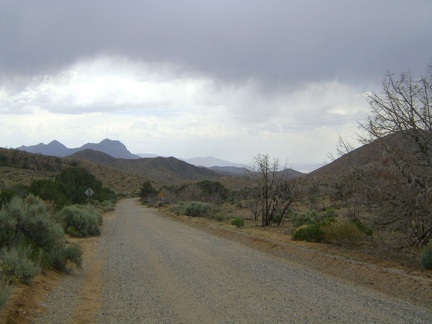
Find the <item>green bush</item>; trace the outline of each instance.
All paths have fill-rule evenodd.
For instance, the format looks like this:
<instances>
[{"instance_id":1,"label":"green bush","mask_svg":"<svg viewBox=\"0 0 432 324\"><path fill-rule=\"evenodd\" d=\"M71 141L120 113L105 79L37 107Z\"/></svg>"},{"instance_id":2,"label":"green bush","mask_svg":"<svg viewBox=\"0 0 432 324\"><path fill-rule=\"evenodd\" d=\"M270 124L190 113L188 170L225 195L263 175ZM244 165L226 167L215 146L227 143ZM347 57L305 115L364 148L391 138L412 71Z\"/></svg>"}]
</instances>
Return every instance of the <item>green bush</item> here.
<instances>
[{"instance_id":1,"label":"green bush","mask_svg":"<svg viewBox=\"0 0 432 324\"><path fill-rule=\"evenodd\" d=\"M321 229L321 225L322 224L319 223L311 225L306 224L299 227L295 230L292 236L292 240L302 241L315 242L322 242L324 233Z\"/></svg>"},{"instance_id":2,"label":"green bush","mask_svg":"<svg viewBox=\"0 0 432 324\"><path fill-rule=\"evenodd\" d=\"M56 264L60 264L65 260L58 260L66 246L64 238L64 231L61 225L54 220L52 208L37 197L30 195L24 199L15 196L10 203L3 207L0 211L0 243L0 248L19 248L23 246L27 247L30 251L28 257L33 262L39 266L50 267L56 267Z\"/></svg>"},{"instance_id":3,"label":"green bush","mask_svg":"<svg viewBox=\"0 0 432 324\"><path fill-rule=\"evenodd\" d=\"M353 222L357 227L360 231L368 236L372 236L373 234L373 230L363 223L358 219L354 219Z\"/></svg>"},{"instance_id":4,"label":"green bush","mask_svg":"<svg viewBox=\"0 0 432 324\"><path fill-rule=\"evenodd\" d=\"M101 202L108 200L115 202L117 198L114 192L107 188L102 188L102 182L96 179L95 176L88 172L86 169L78 167L71 167L62 170L60 174L56 176L55 180L34 180L30 185L29 192L40 197L44 200L53 202L57 210L59 210L66 206L73 204L84 204L89 200L85 193L85 192L89 187L95 192L91 198L92 200Z\"/></svg>"},{"instance_id":5,"label":"green bush","mask_svg":"<svg viewBox=\"0 0 432 324\"><path fill-rule=\"evenodd\" d=\"M27 198L23 199L16 196L0 209L0 287L0 306L6 302L11 290L11 284L17 282L30 283L32 277L38 273L42 267L47 268L53 267L60 270L66 270L68 264L81 266L82 261L81 257L82 252L79 248L72 246L66 247L63 227L54 219L52 207L33 195L29 195Z\"/></svg>"},{"instance_id":6,"label":"green bush","mask_svg":"<svg viewBox=\"0 0 432 324\"><path fill-rule=\"evenodd\" d=\"M319 216L316 210L309 210L304 213L300 214L296 213L291 214L289 218L293 223L296 228L304 225L317 223L319 219Z\"/></svg>"},{"instance_id":7,"label":"green bush","mask_svg":"<svg viewBox=\"0 0 432 324\"><path fill-rule=\"evenodd\" d=\"M146 202L150 199L148 198L156 197L158 193L158 192L152 185L150 181L147 181L143 183L140 189L140 198L141 202L145 203Z\"/></svg>"},{"instance_id":8,"label":"green bush","mask_svg":"<svg viewBox=\"0 0 432 324\"><path fill-rule=\"evenodd\" d=\"M429 243L423 250L420 256L420 261L421 265L424 269L431 270L432 270L432 244Z\"/></svg>"},{"instance_id":9,"label":"green bush","mask_svg":"<svg viewBox=\"0 0 432 324\"><path fill-rule=\"evenodd\" d=\"M79 246L75 244L72 244L67 246L64 252L65 258L66 261L76 265L77 267L82 268L82 250Z\"/></svg>"},{"instance_id":10,"label":"green bush","mask_svg":"<svg viewBox=\"0 0 432 324\"><path fill-rule=\"evenodd\" d=\"M335 222L330 223L320 227L324 235L324 239L329 242L340 245L345 245L356 244L361 240L364 235L361 231L356 224L346 219L342 219L344 220L339 220Z\"/></svg>"},{"instance_id":11,"label":"green bush","mask_svg":"<svg viewBox=\"0 0 432 324\"><path fill-rule=\"evenodd\" d=\"M331 222L336 218L336 212L332 209L327 209L320 213L313 209L312 209L300 214L296 213L292 213L289 217L293 224L296 228L305 225L314 225L312 224Z\"/></svg>"},{"instance_id":12,"label":"green bush","mask_svg":"<svg viewBox=\"0 0 432 324\"><path fill-rule=\"evenodd\" d=\"M179 215L185 215L193 217L215 217L218 215L219 209L216 205L213 204L194 201L190 202L182 202L176 205L176 213Z\"/></svg>"},{"instance_id":13,"label":"green bush","mask_svg":"<svg viewBox=\"0 0 432 324\"><path fill-rule=\"evenodd\" d=\"M243 218L239 217L236 217L231 220L231 224L237 227L243 227L245 224L245 220Z\"/></svg>"},{"instance_id":14,"label":"green bush","mask_svg":"<svg viewBox=\"0 0 432 324\"><path fill-rule=\"evenodd\" d=\"M337 215L336 211L332 208L325 208L320 215L320 219L322 219L335 218Z\"/></svg>"},{"instance_id":15,"label":"green bush","mask_svg":"<svg viewBox=\"0 0 432 324\"><path fill-rule=\"evenodd\" d=\"M109 211L114 211L115 209L116 204L112 201L108 200L106 200L101 203L99 208L101 209L102 213L111 212Z\"/></svg>"},{"instance_id":16,"label":"green bush","mask_svg":"<svg viewBox=\"0 0 432 324\"><path fill-rule=\"evenodd\" d=\"M57 217L65 230L69 234L76 237L84 237L96 235L96 236L101 234L99 226L102 225L102 218L101 214L97 210L97 209L90 205L72 205L63 208L58 214Z\"/></svg>"},{"instance_id":17,"label":"green bush","mask_svg":"<svg viewBox=\"0 0 432 324\"><path fill-rule=\"evenodd\" d=\"M18 246L24 243L32 246L41 248L48 254L64 245L64 232L60 225L53 220L50 207L39 198L31 195L26 198L22 199L18 197L14 197L10 203L0 210L0 247L7 247Z\"/></svg>"},{"instance_id":18,"label":"green bush","mask_svg":"<svg viewBox=\"0 0 432 324\"><path fill-rule=\"evenodd\" d=\"M191 204L187 206L185 210L185 214L188 216L197 217L202 216L202 215L204 212L204 207L203 203L196 202L192 202Z\"/></svg>"},{"instance_id":19,"label":"green bush","mask_svg":"<svg viewBox=\"0 0 432 324\"><path fill-rule=\"evenodd\" d=\"M10 190L4 190L0 191L0 208L5 205L9 203L16 194L16 193Z\"/></svg>"},{"instance_id":20,"label":"green bush","mask_svg":"<svg viewBox=\"0 0 432 324\"><path fill-rule=\"evenodd\" d=\"M102 213L110 212L111 211L115 210L116 202L115 200L105 200L101 202L100 202L96 200L91 200L89 203L94 207L100 211Z\"/></svg>"},{"instance_id":21,"label":"green bush","mask_svg":"<svg viewBox=\"0 0 432 324\"><path fill-rule=\"evenodd\" d=\"M14 248L2 248L0 251L0 258L2 261L2 266L1 270L3 276L7 278L12 282L23 282L21 283L29 284L34 276L40 272L40 267L35 264L30 258L31 251L28 247L18 248L12 247Z\"/></svg>"},{"instance_id":22,"label":"green bush","mask_svg":"<svg viewBox=\"0 0 432 324\"><path fill-rule=\"evenodd\" d=\"M229 194L229 190L224 187L221 183L214 181L204 180L202 181L196 183L196 184L201 191L204 196L208 198L211 196L213 201L223 201L227 199Z\"/></svg>"},{"instance_id":23,"label":"green bush","mask_svg":"<svg viewBox=\"0 0 432 324\"><path fill-rule=\"evenodd\" d=\"M79 268L83 267L82 266L82 249L77 245L73 244L58 250L55 255L53 261L55 268L56 268L62 271L67 271L69 266L75 265Z\"/></svg>"}]
</instances>

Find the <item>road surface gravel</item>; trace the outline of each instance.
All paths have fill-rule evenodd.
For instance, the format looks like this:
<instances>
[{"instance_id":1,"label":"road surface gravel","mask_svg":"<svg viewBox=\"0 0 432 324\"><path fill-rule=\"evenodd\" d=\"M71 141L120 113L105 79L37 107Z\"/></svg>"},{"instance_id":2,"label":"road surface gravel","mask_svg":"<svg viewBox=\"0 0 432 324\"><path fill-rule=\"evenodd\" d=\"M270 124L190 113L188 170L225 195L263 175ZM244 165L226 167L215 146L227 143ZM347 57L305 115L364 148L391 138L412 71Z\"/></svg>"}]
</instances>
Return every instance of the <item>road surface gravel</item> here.
<instances>
[{"instance_id":1,"label":"road surface gravel","mask_svg":"<svg viewBox=\"0 0 432 324\"><path fill-rule=\"evenodd\" d=\"M126 199L119 202L113 217L106 221L97 253L80 274L65 278L58 288L51 293L45 305L49 310L47 314L35 322L48 323L79 322L77 314L86 302L79 301L80 290L89 288L85 278L92 268L96 269L102 286L86 297L98 300L93 310L93 319L86 322L111 323L430 323L432 319L432 309L419 307L354 284L329 276L298 263L261 252L242 244L216 236L173 220L156 210L140 206L135 199Z\"/></svg>"}]
</instances>

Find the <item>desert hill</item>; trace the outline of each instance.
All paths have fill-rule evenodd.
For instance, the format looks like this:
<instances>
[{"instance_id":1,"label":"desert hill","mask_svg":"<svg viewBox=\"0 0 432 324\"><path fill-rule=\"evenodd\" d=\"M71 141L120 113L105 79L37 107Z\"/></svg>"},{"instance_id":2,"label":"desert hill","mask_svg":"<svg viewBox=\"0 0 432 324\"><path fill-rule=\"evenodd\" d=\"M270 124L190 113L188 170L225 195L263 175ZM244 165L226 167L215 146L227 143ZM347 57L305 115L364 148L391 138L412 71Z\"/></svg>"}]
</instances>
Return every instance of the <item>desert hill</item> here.
<instances>
[{"instance_id":1,"label":"desert hill","mask_svg":"<svg viewBox=\"0 0 432 324\"><path fill-rule=\"evenodd\" d=\"M67 157L67 159L82 160L89 161L98 164L103 165L130 175L135 175L147 178L153 181L173 183L183 180L197 180L222 177L221 175L213 171L206 168L194 166L173 157L164 158L164 157L132 159L120 159L114 158L104 153L92 150L84 150Z\"/></svg>"},{"instance_id":2,"label":"desert hill","mask_svg":"<svg viewBox=\"0 0 432 324\"><path fill-rule=\"evenodd\" d=\"M27 186L35 179L52 179L65 168L75 166L83 167L93 174L102 181L104 186L112 189L117 193L129 195L138 192L143 182L150 180L158 186L165 184L181 184L187 182L208 179L220 179L222 175L207 168L197 167L172 157L166 158L118 159L99 151L89 150L80 151L70 156L62 158L25 152L20 150L0 148L0 189L14 186L18 184Z\"/></svg>"},{"instance_id":3,"label":"desert hill","mask_svg":"<svg viewBox=\"0 0 432 324\"><path fill-rule=\"evenodd\" d=\"M334 176L348 172L353 169L363 169L372 168L375 166L388 163L390 156L382 150L385 146L396 154L409 154L414 158L418 154L421 147L428 151L432 151L432 136L429 132L423 131L411 132L408 130L388 135L378 140L368 143L357 148L326 165L308 174L308 177L330 176Z\"/></svg>"},{"instance_id":4,"label":"desert hill","mask_svg":"<svg viewBox=\"0 0 432 324\"><path fill-rule=\"evenodd\" d=\"M331 162L309 173L307 177L329 176L341 174L347 172L352 169L352 167L360 168L365 167L373 163L377 163L380 159L381 155L381 151L378 143L371 143L359 147L350 152L345 154Z\"/></svg>"}]
</instances>

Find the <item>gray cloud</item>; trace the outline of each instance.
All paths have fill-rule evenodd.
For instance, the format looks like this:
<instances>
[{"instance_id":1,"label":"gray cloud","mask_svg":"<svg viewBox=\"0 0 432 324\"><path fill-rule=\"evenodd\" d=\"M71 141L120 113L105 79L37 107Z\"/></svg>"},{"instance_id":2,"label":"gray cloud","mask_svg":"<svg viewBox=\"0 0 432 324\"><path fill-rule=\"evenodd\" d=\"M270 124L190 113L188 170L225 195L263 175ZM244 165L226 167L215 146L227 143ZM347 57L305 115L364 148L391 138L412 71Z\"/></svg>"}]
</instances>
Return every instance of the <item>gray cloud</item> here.
<instances>
[{"instance_id":1,"label":"gray cloud","mask_svg":"<svg viewBox=\"0 0 432 324\"><path fill-rule=\"evenodd\" d=\"M357 130L356 122L366 117L368 107L360 93L377 89L386 71L397 73L408 70L414 75L422 72L432 59L432 0L307 0L184 0L180 1L156 0L105 1L0 0L0 145L9 146L29 145L57 139L70 146L79 146L88 141L96 142L107 137L130 143L132 151L181 156L214 155L229 160L247 163L256 152L266 152L283 160L321 162L336 145L338 133L349 139L354 138Z\"/></svg>"},{"instance_id":2,"label":"gray cloud","mask_svg":"<svg viewBox=\"0 0 432 324\"><path fill-rule=\"evenodd\" d=\"M121 55L135 60L149 62L167 62L180 66L188 73L209 74L213 77L225 80L240 80L254 78L270 86L298 81L341 79L357 82L371 78L381 77L386 70L397 71L409 68L420 72L429 61L432 55L432 21L430 17L432 2L423 0L347 1L338 0L324 1L280 1L276 0L226 1L199 0L181 1L130 1L126 3L112 0L102 2L88 1L2 1L0 15L0 68L3 73L12 74L46 73L73 63L100 55Z\"/></svg>"}]
</instances>

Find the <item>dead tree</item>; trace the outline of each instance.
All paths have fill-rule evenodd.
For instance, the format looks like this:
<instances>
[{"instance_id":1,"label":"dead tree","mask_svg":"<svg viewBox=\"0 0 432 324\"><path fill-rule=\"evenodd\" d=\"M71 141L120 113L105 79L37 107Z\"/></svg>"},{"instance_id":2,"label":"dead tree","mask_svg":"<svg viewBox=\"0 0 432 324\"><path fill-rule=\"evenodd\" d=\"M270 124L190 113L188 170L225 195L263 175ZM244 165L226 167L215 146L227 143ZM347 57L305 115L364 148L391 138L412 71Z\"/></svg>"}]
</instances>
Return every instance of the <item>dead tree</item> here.
<instances>
[{"instance_id":1,"label":"dead tree","mask_svg":"<svg viewBox=\"0 0 432 324\"><path fill-rule=\"evenodd\" d=\"M367 185L369 202L375 206L376 224L390 229L395 238L393 241L396 246L402 248L410 246L424 246L431 240L432 236L432 110L432 64L427 70L425 75L415 79L408 73L401 74L398 78L389 73L383 82L381 93L369 92L366 96L370 106L371 112L367 121L361 125L366 135L361 138L364 143L373 143L378 144L382 152L382 158L371 173L370 181Z\"/></svg>"},{"instance_id":2,"label":"dead tree","mask_svg":"<svg viewBox=\"0 0 432 324\"><path fill-rule=\"evenodd\" d=\"M290 172L293 172L286 168L279 170L279 161L275 158L272 162L268 154L258 154L255 158L252 174L256 182L258 195L256 198L260 207L261 219L262 226L268 226L274 223L280 225L293 203L297 201L301 195L299 190L300 186L300 181L295 182L293 179L290 179Z\"/></svg>"}]
</instances>

